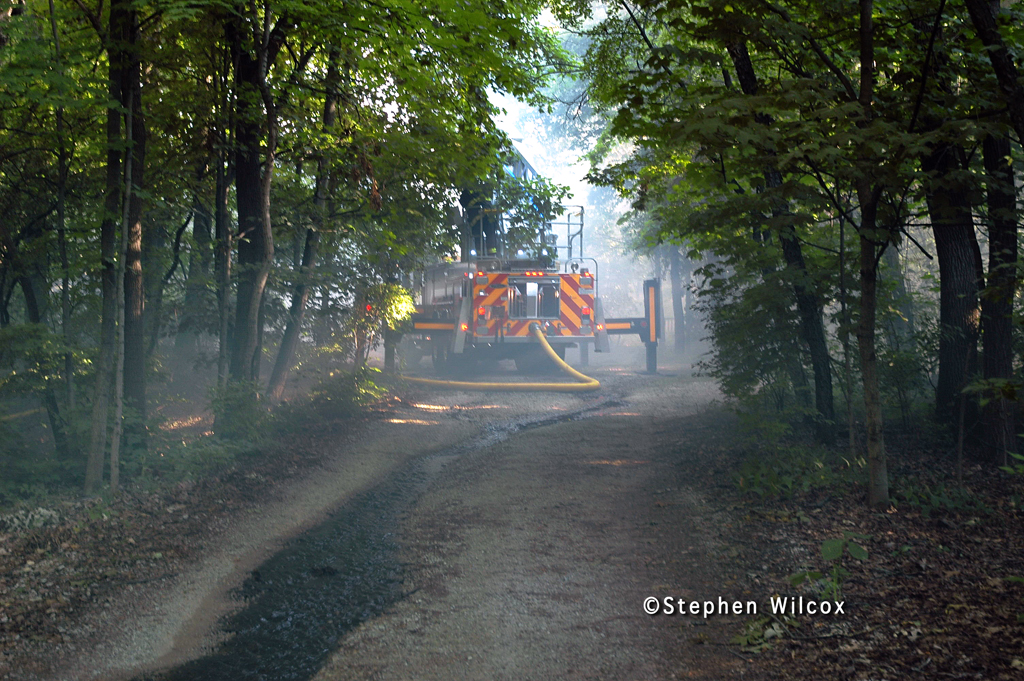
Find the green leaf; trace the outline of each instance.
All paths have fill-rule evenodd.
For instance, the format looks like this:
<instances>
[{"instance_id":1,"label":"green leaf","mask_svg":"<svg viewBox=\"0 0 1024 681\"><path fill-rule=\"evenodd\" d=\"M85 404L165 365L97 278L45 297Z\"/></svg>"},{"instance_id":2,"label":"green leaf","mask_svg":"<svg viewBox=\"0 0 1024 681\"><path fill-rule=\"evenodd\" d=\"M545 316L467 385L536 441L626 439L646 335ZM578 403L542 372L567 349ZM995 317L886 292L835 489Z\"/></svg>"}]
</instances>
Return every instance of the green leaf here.
<instances>
[{"instance_id":1,"label":"green leaf","mask_svg":"<svg viewBox=\"0 0 1024 681\"><path fill-rule=\"evenodd\" d=\"M831 539L823 542L821 546L821 552L824 559L828 561L838 560L842 556L842 552L846 541L845 539Z\"/></svg>"},{"instance_id":2,"label":"green leaf","mask_svg":"<svg viewBox=\"0 0 1024 681\"><path fill-rule=\"evenodd\" d=\"M868 559L868 553L865 548L855 543L850 542L847 547L851 555L855 558L862 561Z\"/></svg>"},{"instance_id":3,"label":"green leaf","mask_svg":"<svg viewBox=\"0 0 1024 681\"><path fill-rule=\"evenodd\" d=\"M823 574L818 571L810 570L812 571L804 571L794 574L789 577L789 580L792 586L798 586L806 581L816 581L822 578Z\"/></svg>"}]
</instances>

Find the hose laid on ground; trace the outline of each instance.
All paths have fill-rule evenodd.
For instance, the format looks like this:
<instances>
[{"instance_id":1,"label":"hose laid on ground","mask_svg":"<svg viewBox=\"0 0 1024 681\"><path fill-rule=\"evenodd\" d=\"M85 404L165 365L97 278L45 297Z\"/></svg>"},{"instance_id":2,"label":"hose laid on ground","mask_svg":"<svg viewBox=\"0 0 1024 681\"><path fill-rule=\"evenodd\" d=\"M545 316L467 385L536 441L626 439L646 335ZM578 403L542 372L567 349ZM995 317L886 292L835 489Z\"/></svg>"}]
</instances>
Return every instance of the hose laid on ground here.
<instances>
[{"instance_id":1,"label":"hose laid on ground","mask_svg":"<svg viewBox=\"0 0 1024 681\"><path fill-rule=\"evenodd\" d=\"M430 379L402 376L403 380L413 383L440 388L474 391L498 391L521 392L532 391L555 392L582 392L600 389L600 383L596 379L587 376L568 365L551 347L538 324L533 322L530 326L530 331L539 342L546 353L563 372L577 379L578 383L517 383L473 382Z\"/></svg>"}]
</instances>

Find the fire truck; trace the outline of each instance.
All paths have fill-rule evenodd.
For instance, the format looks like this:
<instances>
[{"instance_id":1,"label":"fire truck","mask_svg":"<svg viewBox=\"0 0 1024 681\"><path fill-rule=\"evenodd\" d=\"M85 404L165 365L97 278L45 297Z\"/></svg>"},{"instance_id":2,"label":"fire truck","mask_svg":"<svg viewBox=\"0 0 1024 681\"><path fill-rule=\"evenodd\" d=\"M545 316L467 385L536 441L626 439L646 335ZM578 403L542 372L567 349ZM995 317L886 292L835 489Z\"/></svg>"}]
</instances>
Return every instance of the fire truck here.
<instances>
[{"instance_id":1,"label":"fire truck","mask_svg":"<svg viewBox=\"0 0 1024 681\"><path fill-rule=\"evenodd\" d=\"M531 334L531 325L538 324L552 349L563 359L567 348L579 347L584 364L592 345L597 352L608 352L609 344L599 297L597 260L583 256L584 207L565 206L561 215L527 237L510 235L510 216L493 208L486 191L479 189L462 193L460 228L462 236L459 260L430 266L415 276L414 287L418 305L407 340L414 346L412 357L430 354L436 373L452 373L472 366L476 360L514 359L518 370L533 373L553 368L553 363ZM537 178L536 170L519 153L505 170L517 179Z\"/></svg>"}]
</instances>

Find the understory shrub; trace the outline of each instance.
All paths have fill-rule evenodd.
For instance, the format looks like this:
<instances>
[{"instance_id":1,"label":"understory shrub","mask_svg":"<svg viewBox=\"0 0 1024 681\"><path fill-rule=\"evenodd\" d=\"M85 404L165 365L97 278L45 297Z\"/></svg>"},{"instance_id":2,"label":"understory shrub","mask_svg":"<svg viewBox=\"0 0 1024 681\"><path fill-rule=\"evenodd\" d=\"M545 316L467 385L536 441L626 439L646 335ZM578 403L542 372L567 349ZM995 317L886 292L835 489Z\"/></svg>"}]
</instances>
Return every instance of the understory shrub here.
<instances>
[{"instance_id":1,"label":"understory shrub","mask_svg":"<svg viewBox=\"0 0 1024 681\"><path fill-rule=\"evenodd\" d=\"M350 418L363 407L379 400L387 394L387 390L376 382L380 374L380 369L364 366L354 372L344 371L333 371L304 397L282 405L275 411L273 419L274 430L282 434Z\"/></svg>"},{"instance_id":2,"label":"understory shrub","mask_svg":"<svg viewBox=\"0 0 1024 681\"><path fill-rule=\"evenodd\" d=\"M922 484L905 480L897 482L893 502L898 507L904 506L918 509L925 518L934 515L989 515L992 511L983 501L966 489L959 487L947 487L945 483Z\"/></svg>"},{"instance_id":3,"label":"understory shrub","mask_svg":"<svg viewBox=\"0 0 1024 681\"><path fill-rule=\"evenodd\" d=\"M749 456L734 474L735 483L740 492L757 496L761 500L772 498L788 499L796 494L827 487L843 492L853 487L861 478L866 462L861 459L851 461L823 450L802 446L778 446Z\"/></svg>"}]
</instances>

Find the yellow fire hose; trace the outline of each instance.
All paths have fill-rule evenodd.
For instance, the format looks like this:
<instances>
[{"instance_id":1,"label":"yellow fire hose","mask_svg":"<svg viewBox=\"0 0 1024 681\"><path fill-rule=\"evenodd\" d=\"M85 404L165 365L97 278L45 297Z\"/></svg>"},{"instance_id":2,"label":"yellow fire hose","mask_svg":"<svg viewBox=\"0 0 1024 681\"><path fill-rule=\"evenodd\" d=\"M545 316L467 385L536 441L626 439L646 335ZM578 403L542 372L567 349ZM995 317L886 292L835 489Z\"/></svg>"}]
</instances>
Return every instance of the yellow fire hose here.
<instances>
[{"instance_id":1,"label":"yellow fire hose","mask_svg":"<svg viewBox=\"0 0 1024 681\"><path fill-rule=\"evenodd\" d=\"M580 392L598 390L601 384L595 379L587 376L568 365L551 347L538 324L533 322L530 326L530 331L539 342L546 353L563 372L577 379L578 383L541 383L537 382L521 383L473 382L430 379L403 376L404 381L441 388L472 391L501 391L520 392L533 391L556 392Z\"/></svg>"}]
</instances>

